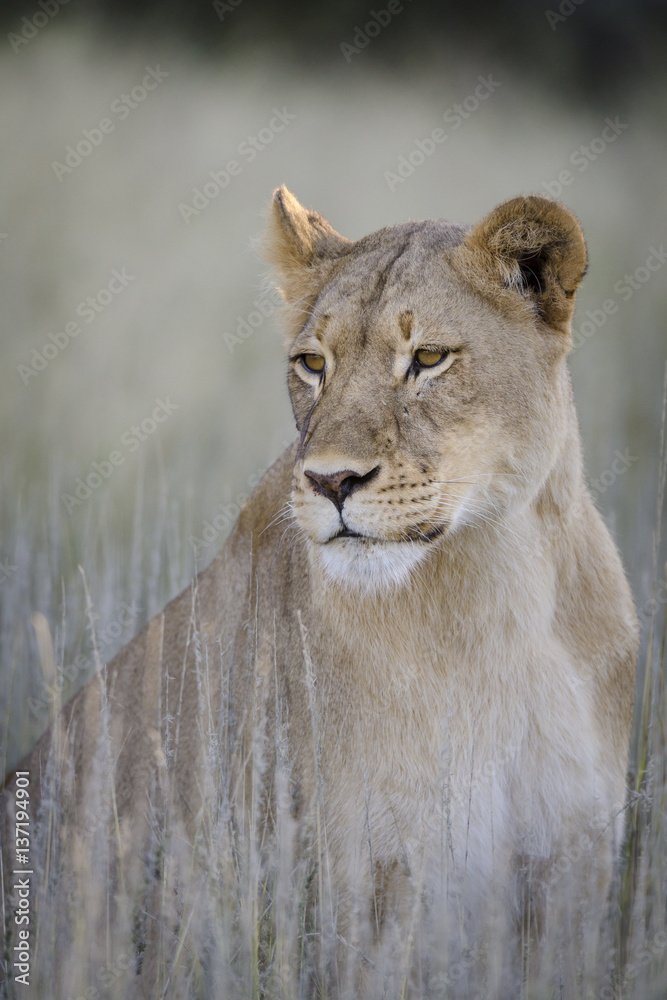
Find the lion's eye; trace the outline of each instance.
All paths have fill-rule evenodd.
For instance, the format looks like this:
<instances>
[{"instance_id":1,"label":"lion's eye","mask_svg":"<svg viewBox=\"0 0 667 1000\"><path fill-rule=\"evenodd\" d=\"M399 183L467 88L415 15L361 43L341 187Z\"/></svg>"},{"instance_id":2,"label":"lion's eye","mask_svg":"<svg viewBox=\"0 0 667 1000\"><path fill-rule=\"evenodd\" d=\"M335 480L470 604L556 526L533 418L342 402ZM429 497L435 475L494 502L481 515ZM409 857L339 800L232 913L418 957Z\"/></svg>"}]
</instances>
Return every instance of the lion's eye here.
<instances>
[{"instance_id":1,"label":"lion's eye","mask_svg":"<svg viewBox=\"0 0 667 1000\"><path fill-rule=\"evenodd\" d=\"M325 367L325 359L321 356L314 354L303 354L300 359L301 363L306 370L313 373L322 373Z\"/></svg>"},{"instance_id":2,"label":"lion's eye","mask_svg":"<svg viewBox=\"0 0 667 1000\"><path fill-rule=\"evenodd\" d=\"M415 352L414 357L418 365L425 368L433 367L440 363L445 358L448 353L447 351L435 351L427 349L420 349Z\"/></svg>"}]
</instances>

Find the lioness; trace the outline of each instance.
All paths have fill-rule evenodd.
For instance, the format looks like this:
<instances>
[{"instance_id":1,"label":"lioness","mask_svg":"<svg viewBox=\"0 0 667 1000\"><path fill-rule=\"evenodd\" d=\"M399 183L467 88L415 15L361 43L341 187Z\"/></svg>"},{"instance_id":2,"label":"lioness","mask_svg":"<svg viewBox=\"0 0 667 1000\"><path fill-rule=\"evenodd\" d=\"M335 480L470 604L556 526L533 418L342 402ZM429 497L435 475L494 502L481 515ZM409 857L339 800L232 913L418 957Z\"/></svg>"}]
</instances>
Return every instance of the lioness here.
<instances>
[{"instance_id":1,"label":"lioness","mask_svg":"<svg viewBox=\"0 0 667 1000\"><path fill-rule=\"evenodd\" d=\"M474 228L431 220L392 226L353 243L281 187L275 192L264 251L283 293L289 390L299 437L262 478L221 552L188 590L174 600L70 703L56 727L55 764L49 765L50 732L18 770L30 772L35 798L40 778L56 772L68 831L80 831L85 787L91 788L103 728L113 776L113 816L119 852L145 834L157 799L179 813L190 840L198 838L221 772L206 766L214 741L240 827L242 809L259 803L264 830L277 830L284 814L295 818L302 850L326 870L330 919L348 952L361 958L369 994L376 943L391 926L400 935L414 918L416 899L432 906L439 892L472 924L496 905L546 934L560 873L573 872L594 912L604 898L621 836L638 635L634 606L617 551L584 483L581 448L567 364L575 292L586 270L586 248L579 224L564 206L541 196L517 197L498 206Z\"/></svg>"}]
</instances>

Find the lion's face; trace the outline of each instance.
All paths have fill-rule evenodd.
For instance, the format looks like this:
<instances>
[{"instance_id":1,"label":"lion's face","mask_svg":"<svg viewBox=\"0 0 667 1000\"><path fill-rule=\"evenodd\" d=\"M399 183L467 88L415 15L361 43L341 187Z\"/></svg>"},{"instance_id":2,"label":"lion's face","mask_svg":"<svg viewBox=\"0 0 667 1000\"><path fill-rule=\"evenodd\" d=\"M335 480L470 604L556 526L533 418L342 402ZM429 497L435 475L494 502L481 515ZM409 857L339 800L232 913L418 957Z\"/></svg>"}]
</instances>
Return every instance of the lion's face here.
<instances>
[{"instance_id":1,"label":"lion's face","mask_svg":"<svg viewBox=\"0 0 667 1000\"><path fill-rule=\"evenodd\" d=\"M523 288L498 287L500 304L462 278L468 231L445 223L431 222L393 227L352 245L343 240L335 257L302 269L311 282L296 297L295 331L288 341L290 394L301 439L294 468L292 512L329 577L369 588L407 581L411 570L463 528L500 520L509 508L529 501L540 490L554 462L567 423L570 401L563 369L568 337L546 325Z\"/></svg>"}]
</instances>

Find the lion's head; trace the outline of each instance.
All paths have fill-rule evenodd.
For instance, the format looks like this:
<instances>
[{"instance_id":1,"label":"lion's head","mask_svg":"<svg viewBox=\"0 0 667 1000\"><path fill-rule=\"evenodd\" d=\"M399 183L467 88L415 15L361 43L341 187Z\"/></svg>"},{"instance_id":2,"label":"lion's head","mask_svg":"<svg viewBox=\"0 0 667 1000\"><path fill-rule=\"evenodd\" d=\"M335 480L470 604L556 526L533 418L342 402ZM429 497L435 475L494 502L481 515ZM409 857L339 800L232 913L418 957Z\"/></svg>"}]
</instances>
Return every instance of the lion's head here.
<instances>
[{"instance_id":1,"label":"lion's head","mask_svg":"<svg viewBox=\"0 0 667 1000\"><path fill-rule=\"evenodd\" d=\"M336 233L319 214L305 210L284 186L275 192L265 255L277 271L286 306L289 389L300 438L294 470L292 497L293 514L330 579L372 588L406 581L412 569L464 528L503 518L508 511L536 501L572 436L574 417L566 365L575 292L586 268L586 246L578 222L562 205L540 196L519 197L503 203L474 228L433 220L392 226L353 243Z\"/></svg>"}]
</instances>

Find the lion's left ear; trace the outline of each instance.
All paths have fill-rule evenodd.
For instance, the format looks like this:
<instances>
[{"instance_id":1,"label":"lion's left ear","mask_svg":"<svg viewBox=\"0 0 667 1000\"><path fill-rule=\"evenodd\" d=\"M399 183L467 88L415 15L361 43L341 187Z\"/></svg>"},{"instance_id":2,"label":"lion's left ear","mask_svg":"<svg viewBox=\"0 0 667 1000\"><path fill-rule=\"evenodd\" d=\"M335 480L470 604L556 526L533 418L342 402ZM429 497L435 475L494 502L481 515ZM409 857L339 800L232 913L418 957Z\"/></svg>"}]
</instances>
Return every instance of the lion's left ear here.
<instances>
[{"instance_id":1,"label":"lion's left ear","mask_svg":"<svg viewBox=\"0 0 667 1000\"><path fill-rule=\"evenodd\" d=\"M305 209L284 185L275 190L270 210L267 229L260 247L260 255L272 268L286 307L283 318L288 344L302 327L316 298L330 273L330 265L351 246L351 241L337 233L319 213Z\"/></svg>"},{"instance_id":2,"label":"lion's left ear","mask_svg":"<svg viewBox=\"0 0 667 1000\"><path fill-rule=\"evenodd\" d=\"M319 213L304 208L290 191L283 185L274 192L267 229L261 249L261 255L276 271L285 299L289 302L302 296L316 277L318 266L334 259L350 246L351 241L337 233Z\"/></svg>"},{"instance_id":3,"label":"lion's left ear","mask_svg":"<svg viewBox=\"0 0 667 1000\"><path fill-rule=\"evenodd\" d=\"M539 316L550 326L567 334L574 307L574 295L586 270L587 254L582 230L573 214L558 202L538 195L516 197L501 204L472 229L453 253L453 262L462 275L484 294L497 300L500 291L505 296L519 294L533 302Z\"/></svg>"}]
</instances>

